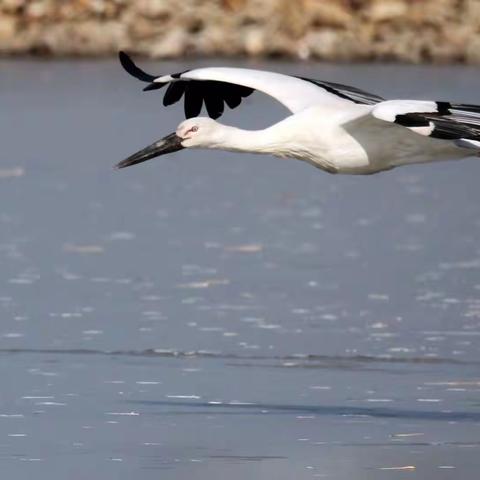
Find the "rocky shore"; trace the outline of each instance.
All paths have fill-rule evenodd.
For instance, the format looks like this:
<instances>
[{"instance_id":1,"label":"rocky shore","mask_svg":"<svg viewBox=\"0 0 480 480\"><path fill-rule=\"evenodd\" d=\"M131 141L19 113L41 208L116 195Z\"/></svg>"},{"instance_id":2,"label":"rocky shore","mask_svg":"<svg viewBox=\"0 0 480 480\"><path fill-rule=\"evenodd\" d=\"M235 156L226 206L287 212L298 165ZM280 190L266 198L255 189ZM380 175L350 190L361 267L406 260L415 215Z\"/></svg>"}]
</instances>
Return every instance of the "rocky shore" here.
<instances>
[{"instance_id":1,"label":"rocky shore","mask_svg":"<svg viewBox=\"0 0 480 480\"><path fill-rule=\"evenodd\" d=\"M480 0L161 0L0 0L0 55L30 54L70 56L75 55L92 56L113 54L120 49L157 58L171 58L191 55L214 56L283 56L293 58L349 61L392 60L411 62L453 62L480 63Z\"/></svg>"}]
</instances>

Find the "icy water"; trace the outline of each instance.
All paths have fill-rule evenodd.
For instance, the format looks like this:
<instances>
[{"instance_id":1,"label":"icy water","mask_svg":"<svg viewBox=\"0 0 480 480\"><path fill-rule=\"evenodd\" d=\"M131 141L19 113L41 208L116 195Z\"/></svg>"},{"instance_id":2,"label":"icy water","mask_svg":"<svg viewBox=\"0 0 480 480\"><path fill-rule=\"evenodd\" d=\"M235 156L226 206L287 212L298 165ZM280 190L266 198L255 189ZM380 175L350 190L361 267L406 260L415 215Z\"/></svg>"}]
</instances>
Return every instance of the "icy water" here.
<instances>
[{"instance_id":1,"label":"icy water","mask_svg":"<svg viewBox=\"0 0 480 480\"><path fill-rule=\"evenodd\" d=\"M141 94L142 85L127 76L114 61L84 62L16 62L0 61L0 457L2 478L23 479L259 479L300 480L317 478L366 480L410 478L477 480L480 461L480 160L404 168L371 177L331 176L303 163L250 155L185 151L118 172L111 166L134 151L174 130L182 118L181 106L164 110L158 93ZM353 66L273 64L262 67L356 85L385 96L442 99L479 103L479 69L461 67ZM236 112L226 114L223 121L250 128L259 127L284 116L284 109L262 95L253 95ZM153 71L182 71L188 64L151 64Z\"/></svg>"}]
</instances>

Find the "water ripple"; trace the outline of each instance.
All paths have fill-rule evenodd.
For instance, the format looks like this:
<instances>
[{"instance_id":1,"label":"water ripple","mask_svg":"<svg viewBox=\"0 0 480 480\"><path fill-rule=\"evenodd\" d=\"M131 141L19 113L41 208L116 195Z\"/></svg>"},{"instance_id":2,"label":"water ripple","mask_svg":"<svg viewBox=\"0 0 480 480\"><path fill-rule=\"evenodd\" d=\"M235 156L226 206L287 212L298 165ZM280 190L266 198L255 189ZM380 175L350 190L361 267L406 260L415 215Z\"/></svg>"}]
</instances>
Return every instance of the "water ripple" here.
<instances>
[{"instance_id":1,"label":"water ripple","mask_svg":"<svg viewBox=\"0 0 480 480\"><path fill-rule=\"evenodd\" d=\"M169 415L210 414L214 413L224 415L287 415L310 414L321 416L386 418L409 419L456 422L480 422L480 412L472 411L439 411L395 408L330 405L307 405L227 402L148 400L131 400L127 403L138 406L167 408L168 410L158 411L159 415ZM153 414L150 410L148 414Z\"/></svg>"},{"instance_id":2,"label":"water ripple","mask_svg":"<svg viewBox=\"0 0 480 480\"><path fill-rule=\"evenodd\" d=\"M324 362L331 365L380 363L395 364L420 364L437 365L441 364L460 365L480 365L480 361L472 360L465 360L446 357L418 356L407 357L403 356L379 355L332 355L310 354L264 355L253 354L249 355L215 351L201 350L183 351L171 349L116 350L87 349L27 348L0 348L0 354L45 354L68 355L88 355L167 358L188 359L192 358L252 361L269 361L286 362L280 366L293 367L311 364Z\"/></svg>"}]
</instances>

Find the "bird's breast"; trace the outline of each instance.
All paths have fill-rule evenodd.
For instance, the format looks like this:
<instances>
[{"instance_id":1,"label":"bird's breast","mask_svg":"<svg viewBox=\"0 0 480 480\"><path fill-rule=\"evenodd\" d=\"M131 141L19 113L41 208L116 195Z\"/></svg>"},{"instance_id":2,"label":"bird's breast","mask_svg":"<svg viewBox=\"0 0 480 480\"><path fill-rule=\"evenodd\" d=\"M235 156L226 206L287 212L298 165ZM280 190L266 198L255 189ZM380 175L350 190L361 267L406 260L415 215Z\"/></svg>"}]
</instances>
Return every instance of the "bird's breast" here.
<instances>
[{"instance_id":1,"label":"bird's breast","mask_svg":"<svg viewBox=\"0 0 480 480\"><path fill-rule=\"evenodd\" d=\"M367 172L370 166L368 155L364 148L351 136L341 128L332 129L330 126L317 131L299 144L295 144L289 153L289 156L305 161L317 167L330 173L363 173Z\"/></svg>"}]
</instances>

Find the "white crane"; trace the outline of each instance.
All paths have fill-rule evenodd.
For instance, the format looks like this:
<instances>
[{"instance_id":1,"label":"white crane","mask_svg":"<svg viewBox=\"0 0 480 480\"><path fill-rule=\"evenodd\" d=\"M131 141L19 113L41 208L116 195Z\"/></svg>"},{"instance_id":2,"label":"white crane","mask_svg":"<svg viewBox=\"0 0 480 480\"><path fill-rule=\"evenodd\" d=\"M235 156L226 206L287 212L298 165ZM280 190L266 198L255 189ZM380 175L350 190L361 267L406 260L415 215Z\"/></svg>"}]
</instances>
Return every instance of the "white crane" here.
<instances>
[{"instance_id":1,"label":"white crane","mask_svg":"<svg viewBox=\"0 0 480 480\"><path fill-rule=\"evenodd\" d=\"M148 83L144 90L156 90L168 85L162 104L167 106L179 101L183 95L186 120L179 124L175 132L132 155L118 164L118 169L185 148L201 148L270 154L302 160L330 173L359 174L370 174L391 169L396 166L478 156L480 152L480 106L445 102L406 100L387 100L353 87L322 81L257 70L238 68L202 68L161 76L151 75L141 70L123 51L119 53L120 62L127 72L138 79ZM224 112L224 104L235 109L243 99L255 90L270 95L290 110L291 115L265 129L252 131L224 125L214 120ZM204 102L209 118L199 116Z\"/></svg>"}]
</instances>

